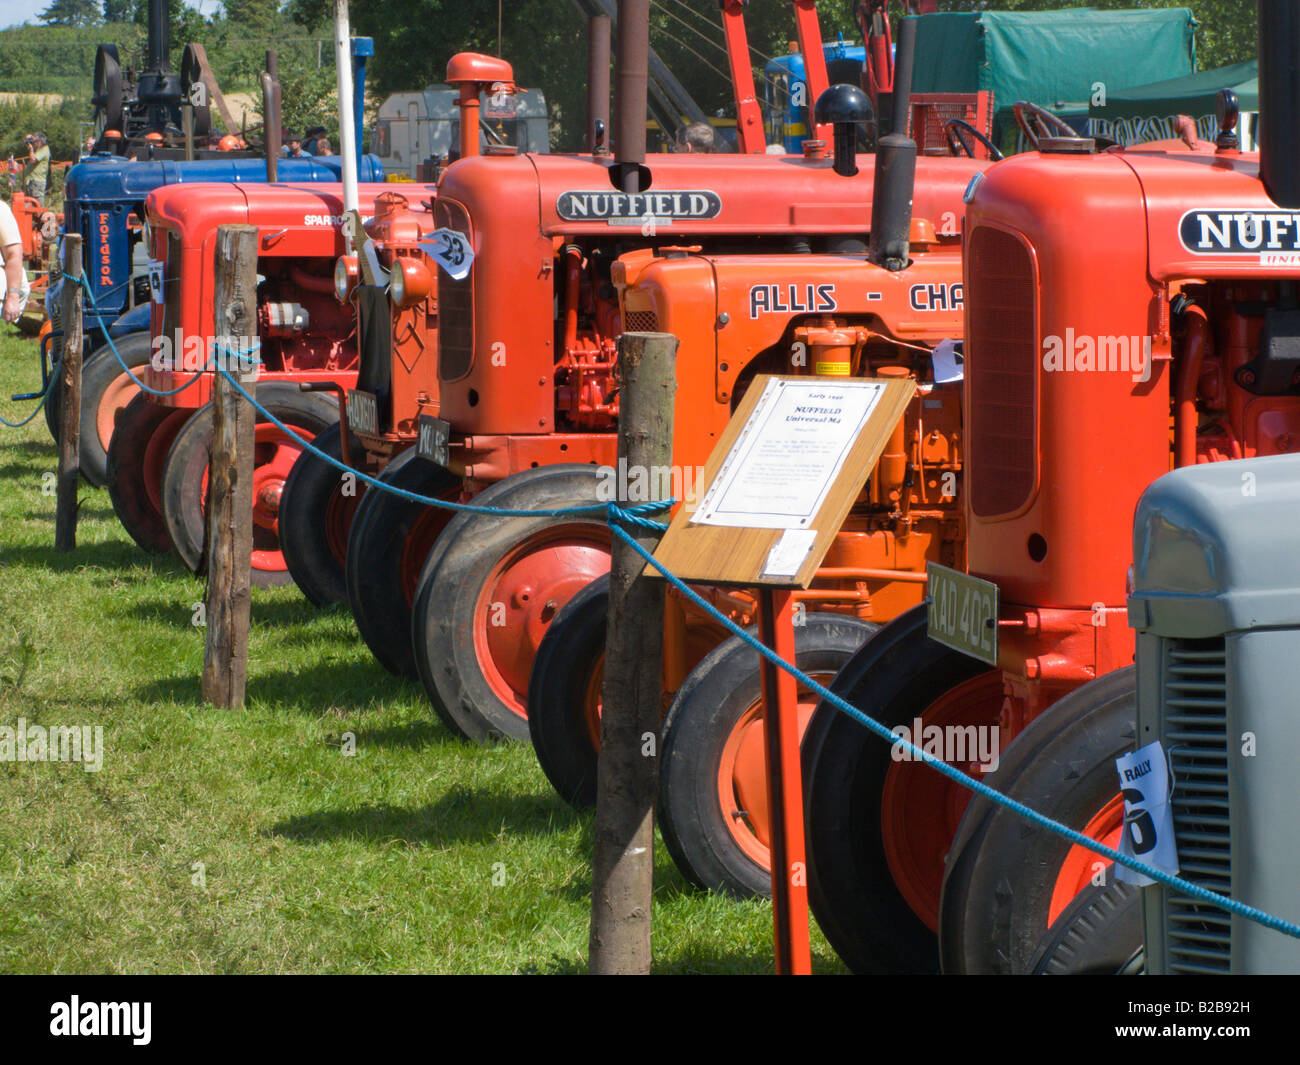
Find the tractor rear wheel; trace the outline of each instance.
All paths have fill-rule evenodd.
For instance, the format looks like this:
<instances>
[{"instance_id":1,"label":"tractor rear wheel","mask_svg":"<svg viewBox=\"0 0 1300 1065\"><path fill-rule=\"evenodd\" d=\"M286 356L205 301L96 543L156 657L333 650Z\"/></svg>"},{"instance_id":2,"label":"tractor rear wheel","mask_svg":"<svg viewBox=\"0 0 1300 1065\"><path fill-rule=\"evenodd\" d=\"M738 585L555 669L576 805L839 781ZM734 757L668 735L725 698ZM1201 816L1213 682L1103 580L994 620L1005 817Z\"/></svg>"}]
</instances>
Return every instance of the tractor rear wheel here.
<instances>
[{"instance_id":1,"label":"tractor rear wheel","mask_svg":"<svg viewBox=\"0 0 1300 1065\"><path fill-rule=\"evenodd\" d=\"M107 344L93 352L83 367L80 424L80 473L90 484L101 487L107 484L107 452L118 420L123 410L140 391ZM149 332L138 332L114 340L121 358L138 377L150 361L152 348Z\"/></svg>"},{"instance_id":2,"label":"tractor rear wheel","mask_svg":"<svg viewBox=\"0 0 1300 1065\"><path fill-rule=\"evenodd\" d=\"M922 763L907 760L898 749L825 702L816 708L801 746L804 766L810 904L823 932L840 957L856 972L926 973L938 970L937 925L944 858L970 793ZM831 690L889 729L937 726L942 730L996 729L1003 698L1001 672L926 637L926 608L919 605L875 632L838 673ZM951 764L979 777L980 756L969 749Z\"/></svg>"},{"instance_id":3,"label":"tractor rear wheel","mask_svg":"<svg viewBox=\"0 0 1300 1065\"><path fill-rule=\"evenodd\" d=\"M344 590L360 635L380 663L393 674L419 679L411 641L412 607L420 574L436 539L453 516L453 511L424 505L376 488L368 492L356 511L347 543ZM377 478L384 484L426 497L456 501L461 491L461 480L442 467L420 457L413 447L394 457Z\"/></svg>"},{"instance_id":4,"label":"tractor rear wheel","mask_svg":"<svg viewBox=\"0 0 1300 1065\"><path fill-rule=\"evenodd\" d=\"M527 709L529 732L537 758L545 775L560 796L577 810L595 806L600 710L610 581L606 574L579 591L556 615L538 648L529 679Z\"/></svg>"},{"instance_id":5,"label":"tractor rear wheel","mask_svg":"<svg viewBox=\"0 0 1300 1065\"><path fill-rule=\"evenodd\" d=\"M341 601L346 595L344 568L349 532L366 484L312 453L304 450L296 460L284 484L279 511L280 545L289 574L308 600L320 608ZM336 460L342 462L341 424L337 422L314 437L313 445Z\"/></svg>"},{"instance_id":6,"label":"tractor rear wheel","mask_svg":"<svg viewBox=\"0 0 1300 1065\"><path fill-rule=\"evenodd\" d=\"M660 776L659 821L665 842L682 875L699 887L741 897L771 896L770 852L771 822L766 773L766 746L760 655L735 635L725 641L699 663L676 694L662 728ZM876 627L854 618L831 614L807 614L805 623L795 629L796 666L826 686ZM816 706L817 697L799 687L799 725L801 736Z\"/></svg>"},{"instance_id":7,"label":"tractor rear wheel","mask_svg":"<svg viewBox=\"0 0 1300 1065\"><path fill-rule=\"evenodd\" d=\"M213 433L213 411L210 403L196 411L172 443L163 473L162 510L168 534L180 557L193 572L200 572L205 563L206 531L205 515L209 456ZM275 425L258 417L254 431L252 583L260 587L282 586L291 580L279 545L278 520L283 483L303 449ZM322 393L301 393L295 385L272 381L257 387L256 400L307 442L338 420L337 404Z\"/></svg>"},{"instance_id":8,"label":"tractor rear wheel","mask_svg":"<svg viewBox=\"0 0 1300 1065\"><path fill-rule=\"evenodd\" d=\"M1028 821L1004 807L979 796L968 806L952 850L944 880L940 925L942 962L945 973L1027 973L1043 935L1078 895L1093 883L1109 883L1115 874L1111 861ZM1136 736L1136 670L1130 666L1099 678L1059 699L1018 734L987 783L1006 795L1109 846L1118 846L1124 812L1114 760L1134 748ZM1107 943L1105 949L1128 955L1142 943L1138 940Z\"/></svg>"},{"instance_id":9,"label":"tractor rear wheel","mask_svg":"<svg viewBox=\"0 0 1300 1065\"><path fill-rule=\"evenodd\" d=\"M117 421L107 454L106 477L111 501L118 519L135 542L144 550L151 553L165 553L173 550L163 517L161 489L163 470L171 444L193 411L186 409L161 406L144 393L138 393L123 410Z\"/></svg>"},{"instance_id":10,"label":"tractor rear wheel","mask_svg":"<svg viewBox=\"0 0 1300 1065\"><path fill-rule=\"evenodd\" d=\"M413 611L412 639L419 673L437 713L454 731L478 743L497 738L528 739L527 690L535 652L555 614L582 588L609 570L610 532L600 516L536 516L506 517L461 513L447 525L426 562ZM530 469L504 479L474 498L476 504L515 510L546 510L598 504L599 471L595 465L560 464Z\"/></svg>"}]
</instances>

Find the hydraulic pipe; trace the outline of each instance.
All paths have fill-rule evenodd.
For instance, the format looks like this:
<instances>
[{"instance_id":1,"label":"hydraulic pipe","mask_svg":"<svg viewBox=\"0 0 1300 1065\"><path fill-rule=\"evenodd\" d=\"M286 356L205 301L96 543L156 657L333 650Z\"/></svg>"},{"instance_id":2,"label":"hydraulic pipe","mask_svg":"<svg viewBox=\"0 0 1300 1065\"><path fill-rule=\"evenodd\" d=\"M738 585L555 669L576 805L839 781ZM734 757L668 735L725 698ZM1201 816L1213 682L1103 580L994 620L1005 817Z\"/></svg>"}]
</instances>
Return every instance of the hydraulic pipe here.
<instances>
[{"instance_id":1,"label":"hydraulic pipe","mask_svg":"<svg viewBox=\"0 0 1300 1065\"><path fill-rule=\"evenodd\" d=\"M564 350L560 353L561 359L565 359L576 348L578 329L578 305L582 267L582 253L580 248L575 245L565 245L564 256L566 272L565 282L564 327Z\"/></svg>"}]
</instances>

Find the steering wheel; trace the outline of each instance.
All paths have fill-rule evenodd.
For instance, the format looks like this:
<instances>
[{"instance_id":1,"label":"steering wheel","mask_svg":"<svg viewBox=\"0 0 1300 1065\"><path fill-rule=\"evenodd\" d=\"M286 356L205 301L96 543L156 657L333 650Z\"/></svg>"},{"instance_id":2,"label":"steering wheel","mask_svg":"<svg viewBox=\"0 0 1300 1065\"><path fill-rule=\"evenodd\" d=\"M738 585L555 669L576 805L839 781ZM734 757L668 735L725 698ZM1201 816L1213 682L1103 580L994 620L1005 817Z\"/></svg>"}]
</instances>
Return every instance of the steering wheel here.
<instances>
[{"instance_id":1,"label":"steering wheel","mask_svg":"<svg viewBox=\"0 0 1300 1065\"><path fill-rule=\"evenodd\" d=\"M1040 138L1057 135L1073 138L1077 138L1079 134L1059 117L1039 106L1022 100L1013 105L1013 112L1016 123L1033 148L1037 151Z\"/></svg>"},{"instance_id":2,"label":"steering wheel","mask_svg":"<svg viewBox=\"0 0 1300 1065\"><path fill-rule=\"evenodd\" d=\"M972 144L967 138L967 134L974 137L988 152L988 158L993 161L998 161L1004 158L1003 153L982 133L965 120L959 119L950 119L944 125L944 132L951 155L958 156L963 153L969 158L975 158Z\"/></svg>"}]
</instances>

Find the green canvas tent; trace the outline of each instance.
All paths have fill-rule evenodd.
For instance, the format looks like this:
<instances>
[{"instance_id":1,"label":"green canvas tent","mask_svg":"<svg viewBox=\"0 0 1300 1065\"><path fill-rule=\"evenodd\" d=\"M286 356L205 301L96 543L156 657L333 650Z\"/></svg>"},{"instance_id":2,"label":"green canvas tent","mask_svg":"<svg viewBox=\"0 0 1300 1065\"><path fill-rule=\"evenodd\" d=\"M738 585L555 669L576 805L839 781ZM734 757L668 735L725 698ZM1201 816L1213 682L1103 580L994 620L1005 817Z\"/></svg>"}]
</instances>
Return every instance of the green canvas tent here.
<instances>
[{"instance_id":1,"label":"green canvas tent","mask_svg":"<svg viewBox=\"0 0 1300 1065\"><path fill-rule=\"evenodd\" d=\"M914 93L972 93L982 90L991 92L994 106L993 139L1001 143L1013 122L1011 106L1022 99L1050 108L1084 109L1102 84L1108 97L1128 88L1190 74L1194 66L1194 31L1197 25L1189 9L1100 10L1092 7L1043 12L990 11L917 15L917 35L912 87Z\"/></svg>"},{"instance_id":2,"label":"green canvas tent","mask_svg":"<svg viewBox=\"0 0 1300 1065\"><path fill-rule=\"evenodd\" d=\"M1109 119L1159 117L1182 114L1201 116L1215 113L1217 95L1224 87L1236 92L1241 112L1258 111L1258 62L1250 61L1169 79L1107 94L1104 104L1092 104L1088 110L1092 117Z\"/></svg>"}]
</instances>

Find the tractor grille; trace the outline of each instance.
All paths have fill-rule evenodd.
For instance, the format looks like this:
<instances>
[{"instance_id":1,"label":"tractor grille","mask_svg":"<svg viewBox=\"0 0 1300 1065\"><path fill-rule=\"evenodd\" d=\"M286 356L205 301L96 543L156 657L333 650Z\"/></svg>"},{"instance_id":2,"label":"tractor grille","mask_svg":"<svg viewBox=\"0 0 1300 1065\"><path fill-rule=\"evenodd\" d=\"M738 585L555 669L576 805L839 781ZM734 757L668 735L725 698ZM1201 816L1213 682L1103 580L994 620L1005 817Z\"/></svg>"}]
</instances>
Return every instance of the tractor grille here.
<instances>
[{"instance_id":1,"label":"tractor grille","mask_svg":"<svg viewBox=\"0 0 1300 1065\"><path fill-rule=\"evenodd\" d=\"M474 281L476 268L472 266L464 280L454 280L444 270L438 273L438 364L440 380L452 381L464 377L470 370L473 360L474 328ZM437 198L434 209L435 227L450 228L464 235L472 243L473 234L468 213L460 203L444 198Z\"/></svg>"},{"instance_id":2,"label":"tractor grille","mask_svg":"<svg viewBox=\"0 0 1300 1065\"><path fill-rule=\"evenodd\" d=\"M1036 481L1038 372L1037 283L1035 262L1026 243L1017 236L986 226L977 227L969 239L966 306L969 314L965 353L971 413L970 451L979 458L968 465L973 513L981 517L1004 515L1020 510L1029 500Z\"/></svg>"},{"instance_id":3,"label":"tractor grille","mask_svg":"<svg viewBox=\"0 0 1300 1065\"><path fill-rule=\"evenodd\" d=\"M1174 782L1172 800L1175 836L1182 878L1220 894L1232 895L1225 640L1221 638L1193 640L1164 639L1163 691L1161 697L1161 732ZM1161 891L1168 973L1196 974L1229 972L1232 945L1229 913L1167 889Z\"/></svg>"},{"instance_id":4,"label":"tractor grille","mask_svg":"<svg viewBox=\"0 0 1300 1065\"><path fill-rule=\"evenodd\" d=\"M658 320L656 311L629 311L623 315L624 332L658 332Z\"/></svg>"}]
</instances>

